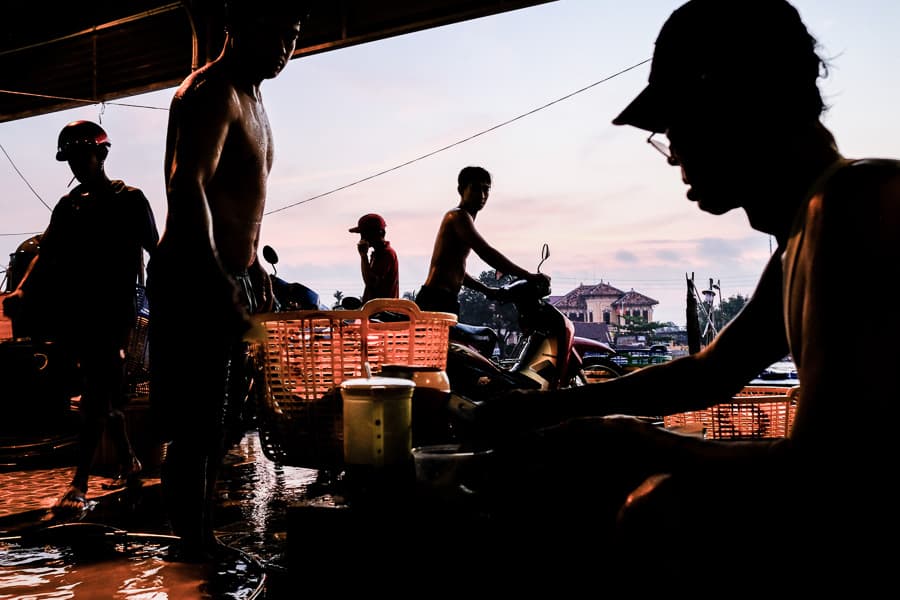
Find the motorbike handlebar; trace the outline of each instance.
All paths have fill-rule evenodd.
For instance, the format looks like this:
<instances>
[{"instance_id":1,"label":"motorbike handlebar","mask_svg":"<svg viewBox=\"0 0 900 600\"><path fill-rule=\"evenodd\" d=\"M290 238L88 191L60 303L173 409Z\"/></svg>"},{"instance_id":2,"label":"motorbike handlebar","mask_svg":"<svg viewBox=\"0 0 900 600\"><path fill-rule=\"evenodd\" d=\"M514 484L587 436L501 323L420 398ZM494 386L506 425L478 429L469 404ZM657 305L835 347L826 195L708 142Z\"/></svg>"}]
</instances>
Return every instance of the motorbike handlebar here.
<instances>
[{"instance_id":1,"label":"motorbike handlebar","mask_svg":"<svg viewBox=\"0 0 900 600\"><path fill-rule=\"evenodd\" d=\"M523 279L519 279L500 288L500 299L505 302L521 303L522 302L539 300L550 295L550 287L549 282L543 281L535 281Z\"/></svg>"}]
</instances>

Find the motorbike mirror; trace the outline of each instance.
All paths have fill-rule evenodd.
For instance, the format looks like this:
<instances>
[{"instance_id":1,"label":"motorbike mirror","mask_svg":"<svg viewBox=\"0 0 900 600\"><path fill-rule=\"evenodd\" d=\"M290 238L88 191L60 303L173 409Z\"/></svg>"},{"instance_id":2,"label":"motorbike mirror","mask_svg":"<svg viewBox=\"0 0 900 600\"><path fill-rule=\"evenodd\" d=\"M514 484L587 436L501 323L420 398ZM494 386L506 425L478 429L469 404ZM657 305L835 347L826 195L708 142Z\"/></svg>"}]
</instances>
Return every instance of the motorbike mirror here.
<instances>
[{"instance_id":1,"label":"motorbike mirror","mask_svg":"<svg viewBox=\"0 0 900 600\"><path fill-rule=\"evenodd\" d=\"M541 260L538 265L537 272L539 272L542 265L549 257L550 253L549 252L549 245L546 243L544 243L542 249L541 256Z\"/></svg>"},{"instance_id":2,"label":"motorbike mirror","mask_svg":"<svg viewBox=\"0 0 900 600\"><path fill-rule=\"evenodd\" d=\"M275 250L270 245L265 245L262 250L262 253L265 260L274 266L274 265L278 263L279 258Z\"/></svg>"}]
</instances>

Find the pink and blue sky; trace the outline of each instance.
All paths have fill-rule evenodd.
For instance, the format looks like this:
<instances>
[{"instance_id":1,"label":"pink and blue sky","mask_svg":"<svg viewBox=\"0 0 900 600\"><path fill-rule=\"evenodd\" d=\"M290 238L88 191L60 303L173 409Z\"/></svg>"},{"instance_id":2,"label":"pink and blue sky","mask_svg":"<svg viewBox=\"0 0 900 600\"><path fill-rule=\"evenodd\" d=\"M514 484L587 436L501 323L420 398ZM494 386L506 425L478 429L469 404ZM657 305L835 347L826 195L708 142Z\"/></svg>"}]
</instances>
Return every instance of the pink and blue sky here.
<instances>
[{"instance_id":1,"label":"pink and blue sky","mask_svg":"<svg viewBox=\"0 0 900 600\"><path fill-rule=\"evenodd\" d=\"M694 273L701 288L712 278L720 280L723 297L750 294L772 248L769 237L750 229L741 211L719 217L707 216L686 200L679 173L645 142L646 134L633 128L612 126L609 121L645 85L649 63L465 142L461 141L576 92L650 58L658 28L680 1L602 2L598 0L559 0L543 5L293 60L279 77L261 86L277 144L261 241L280 252L279 276L311 286L329 304L336 289L349 296L362 294L355 235L347 231L363 213L378 212L386 218L388 236L400 256L400 292L416 290L425 279L436 229L444 211L457 204L456 175L464 165L482 165L494 174L493 194L475 224L490 242L524 268L535 269L544 241L552 251L543 268L553 279L553 294L564 294L581 283L605 282L625 291L633 289L659 301L654 319L684 324L685 273ZM5 256L48 223L51 208L67 188L71 175L66 164L54 161L57 133L68 121L84 118L101 122L113 141L106 172L146 191L161 229L166 215L162 164L168 104L174 88L119 100L0 124L0 142L9 157L0 156L0 250ZM900 85L898 81L900 4L892 0L798 0L794 2L832 67L821 85L830 108L824 118L846 156L900 156ZM722 152L742 142L739 120L722 134ZM473 254L468 271L475 276L488 267ZM389 172L333 193L329 193L383 171Z\"/></svg>"}]
</instances>

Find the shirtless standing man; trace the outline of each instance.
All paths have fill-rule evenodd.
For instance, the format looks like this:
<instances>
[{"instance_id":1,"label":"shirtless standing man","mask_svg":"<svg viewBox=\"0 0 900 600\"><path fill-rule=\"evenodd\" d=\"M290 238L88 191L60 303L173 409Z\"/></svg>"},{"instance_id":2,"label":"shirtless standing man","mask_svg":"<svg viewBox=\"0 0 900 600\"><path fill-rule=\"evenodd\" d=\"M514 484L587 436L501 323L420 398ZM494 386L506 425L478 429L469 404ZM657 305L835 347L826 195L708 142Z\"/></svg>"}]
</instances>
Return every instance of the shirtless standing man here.
<instances>
[{"instance_id":1,"label":"shirtless standing man","mask_svg":"<svg viewBox=\"0 0 900 600\"><path fill-rule=\"evenodd\" d=\"M486 205L491 186L491 175L486 169L476 166L467 166L460 171L458 178L459 205L445 213L435 240L429 272L425 283L416 296L416 303L422 310L448 312L458 315L460 309L458 295L463 285L480 292L491 299L497 298L497 289L489 287L466 273L466 262L470 251L474 250L476 254L497 271L522 279L549 282L549 276L539 273L530 273L512 262L487 242L475 228L474 221L479 211Z\"/></svg>"},{"instance_id":2,"label":"shirtless standing man","mask_svg":"<svg viewBox=\"0 0 900 600\"><path fill-rule=\"evenodd\" d=\"M297 4L272 0L226 2L226 39L220 57L189 75L176 92L171 105L164 163L168 202L165 229L156 252L148 266L148 297L150 301L151 404L168 452L162 470L163 493L172 529L181 539L183 560L207 560L218 546L212 527L213 494L220 463L240 426L238 419L242 373L238 369L247 352L241 337L250 329L249 315L271 305L271 284L257 257L267 182L274 156L272 133L261 98L261 81L276 77L289 62L298 37L303 12Z\"/></svg>"}]
</instances>

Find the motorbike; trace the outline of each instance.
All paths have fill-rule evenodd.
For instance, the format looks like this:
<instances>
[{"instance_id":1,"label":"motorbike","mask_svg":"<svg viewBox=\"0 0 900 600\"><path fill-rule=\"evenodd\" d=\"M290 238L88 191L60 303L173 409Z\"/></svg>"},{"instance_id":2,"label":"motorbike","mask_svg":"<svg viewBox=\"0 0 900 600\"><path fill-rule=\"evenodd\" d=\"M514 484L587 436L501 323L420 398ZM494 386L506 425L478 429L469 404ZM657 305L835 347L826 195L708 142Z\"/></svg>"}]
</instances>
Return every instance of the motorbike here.
<instances>
[{"instance_id":1,"label":"motorbike","mask_svg":"<svg viewBox=\"0 0 900 600\"><path fill-rule=\"evenodd\" d=\"M273 269L273 273L269 275L272 284L274 299L273 312L280 312L298 310L328 310L328 307L322 304L318 293L298 282L289 282L277 276L277 264L279 260L277 252L270 245L265 245L262 250L263 257Z\"/></svg>"},{"instance_id":2,"label":"motorbike","mask_svg":"<svg viewBox=\"0 0 900 600\"><path fill-rule=\"evenodd\" d=\"M491 359L487 353L497 338L496 333L487 328L458 325L451 329L446 370L453 394L479 402L513 389L555 390L623 375L623 369L616 361L617 352L610 346L597 340L576 336L573 322L548 301L551 289L548 284L519 279L500 288L500 301L513 303L517 309L521 338L512 353L513 357L499 362ZM537 273L549 256L549 246L544 244Z\"/></svg>"}]
</instances>

